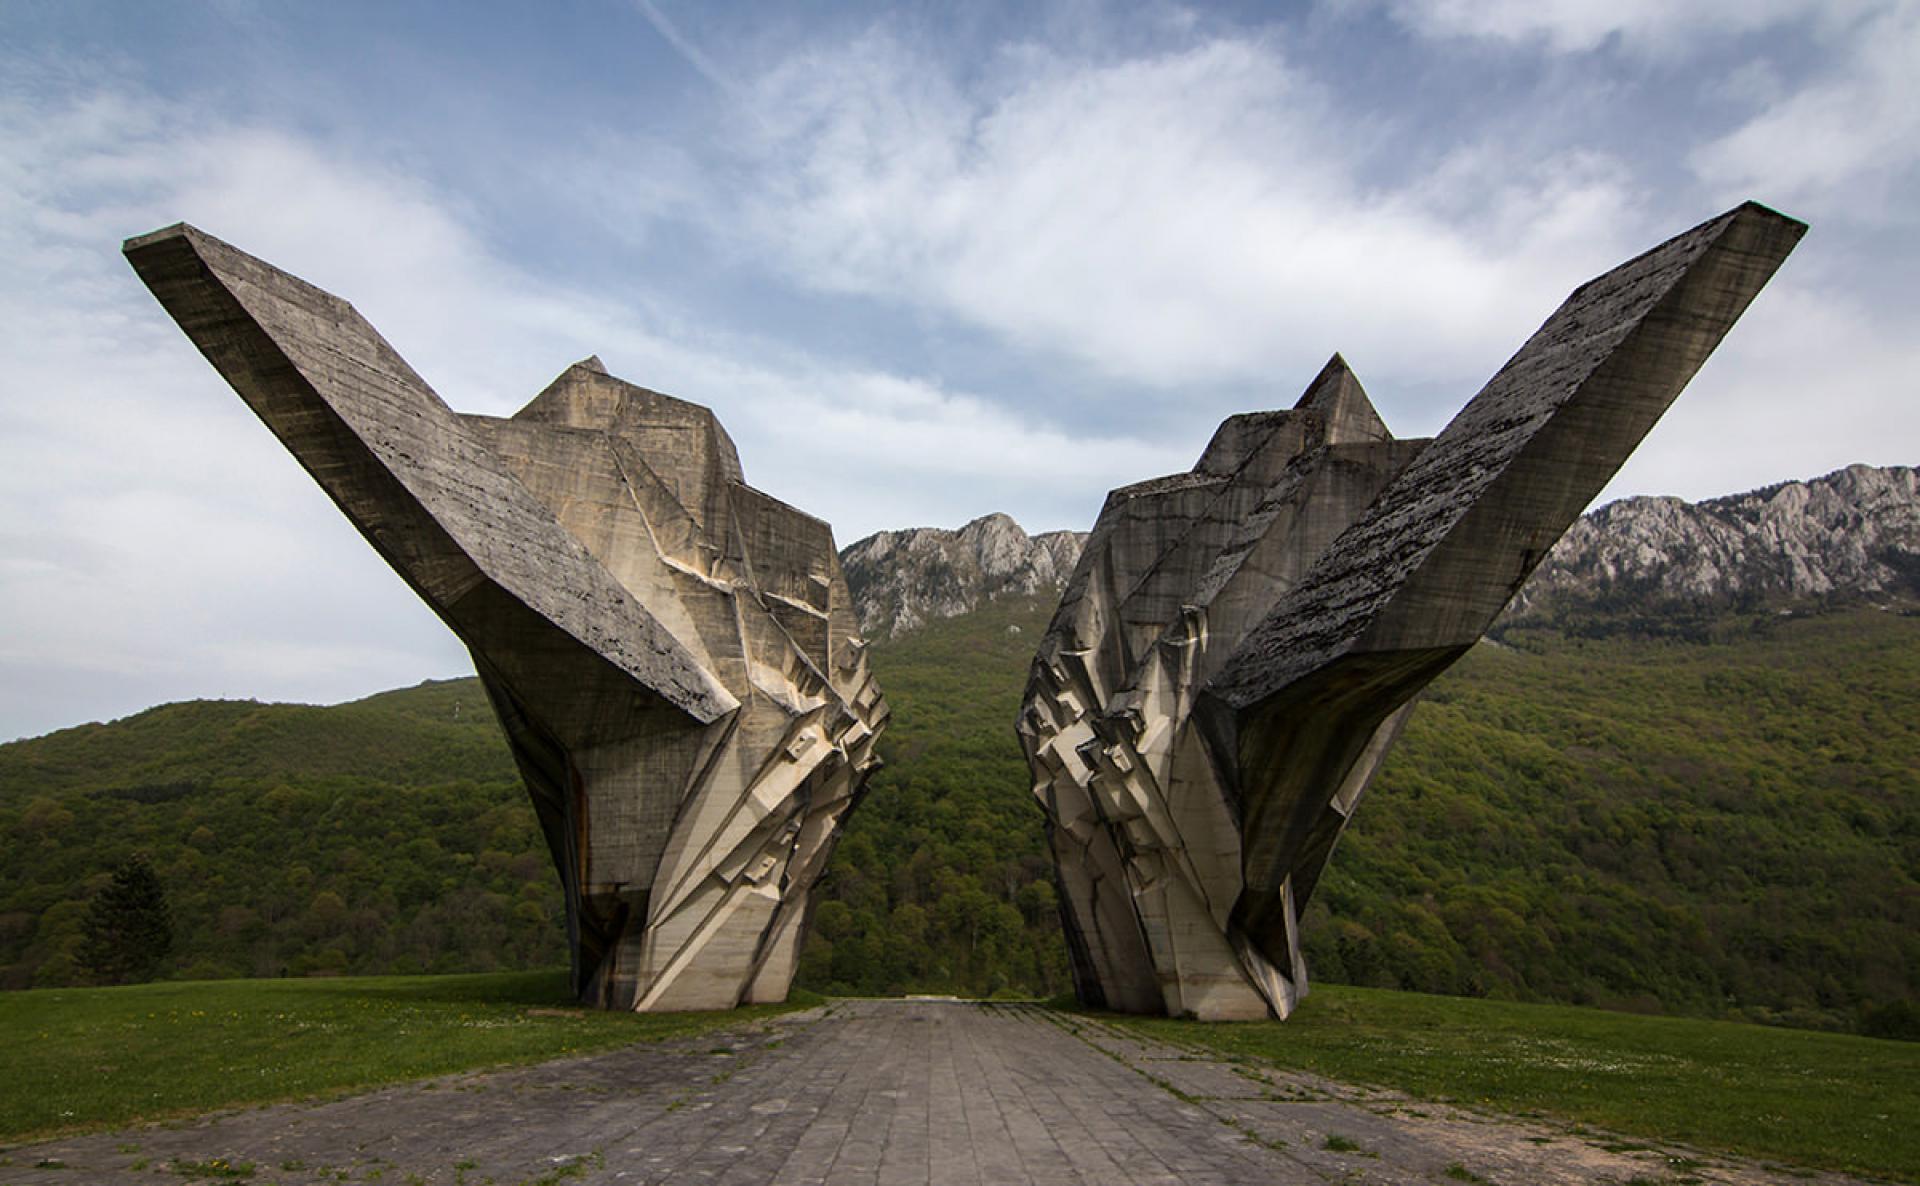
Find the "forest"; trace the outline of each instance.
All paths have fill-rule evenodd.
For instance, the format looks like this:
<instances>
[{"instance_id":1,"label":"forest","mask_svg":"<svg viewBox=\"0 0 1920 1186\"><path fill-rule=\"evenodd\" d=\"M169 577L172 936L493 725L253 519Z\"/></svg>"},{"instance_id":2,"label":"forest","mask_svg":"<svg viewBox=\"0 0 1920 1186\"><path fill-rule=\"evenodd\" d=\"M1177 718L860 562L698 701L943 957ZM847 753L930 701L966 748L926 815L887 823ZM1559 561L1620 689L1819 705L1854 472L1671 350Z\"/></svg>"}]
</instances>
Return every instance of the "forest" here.
<instances>
[{"instance_id":1,"label":"forest","mask_svg":"<svg viewBox=\"0 0 1920 1186\"><path fill-rule=\"evenodd\" d=\"M1920 983L1920 618L1858 607L1819 615L1732 615L1674 634L1510 624L1434 683L1341 844L1305 922L1308 962L1320 981L1899 1034L1914 1025ZM166 890L175 939L162 974L180 978L486 970L564 963L558 887L506 749L475 680L435 682L329 708L232 702L185 702L0 748L0 987L80 983L86 906L130 854L146 853ZM875 646L875 666L895 710L879 773L836 853L802 960L800 984L821 992L1052 996L1070 989L1041 824L1010 724L1048 605L1012 598Z\"/></svg>"}]
</instances>

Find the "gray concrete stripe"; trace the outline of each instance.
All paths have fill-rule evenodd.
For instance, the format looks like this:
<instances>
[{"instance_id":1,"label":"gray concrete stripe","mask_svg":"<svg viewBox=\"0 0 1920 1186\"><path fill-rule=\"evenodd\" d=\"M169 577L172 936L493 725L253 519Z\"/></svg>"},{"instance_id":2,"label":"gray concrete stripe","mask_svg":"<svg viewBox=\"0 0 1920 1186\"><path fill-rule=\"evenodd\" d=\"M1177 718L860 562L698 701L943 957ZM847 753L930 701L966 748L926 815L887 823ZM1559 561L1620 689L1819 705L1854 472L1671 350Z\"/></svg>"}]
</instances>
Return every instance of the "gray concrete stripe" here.
<instances>
[{"instance_id":1,"label":"gray concrete stripe","mask_svg":"<svg viewBox=\"0 0 1920 1186\"><path fill-rule=\"evenodd\" d=\"M255 1162L254 1186L350 1180L417 1181L431 1185L549 1180L560 1170L582 1184L720 1183L732 1186L875 1184L1182 1186L1348 1182L1443 1186L1454 1164L1504 1186L1613 1183L1667 1177L1667 1149L1621 1148L1603 1136L1472 1114L1286 1071L1247 1073L1203 1053L1145 1040L1100 1020L1036 1007L850 1000L820 1011L738 1031L400 1087L328 1103L279 1106L209 1117L192 1124L100 1134L0 1151L0 1186L151 1183L174 1162ZM1838 1175L1800 1175L1693 1153L1688 1176L1723 1186L1847 1186ZM1333 1132L1357 1141L1359 1151L1324 1148Z\"/></svg>"}]
</instances>

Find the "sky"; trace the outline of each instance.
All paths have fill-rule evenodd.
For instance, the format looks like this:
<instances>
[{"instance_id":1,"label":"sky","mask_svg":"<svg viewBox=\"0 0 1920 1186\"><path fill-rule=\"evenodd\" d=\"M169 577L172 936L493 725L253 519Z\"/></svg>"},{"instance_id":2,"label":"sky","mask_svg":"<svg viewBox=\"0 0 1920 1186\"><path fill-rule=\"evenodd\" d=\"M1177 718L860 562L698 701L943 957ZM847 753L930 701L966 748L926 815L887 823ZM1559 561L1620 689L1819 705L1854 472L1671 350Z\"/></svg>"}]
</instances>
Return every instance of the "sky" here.
<instances>
[{"instance_id":1,"label":"sky","mask_svg":"<svg viewBox=\"0 0 1920 1186\"><path fill-rule=\"evenodd\" d=\"M1046 3L911 5L595 0L508 3L0 0L0 739L28 736L196 696L329 703L472 670L463 648L381 561L175 327L119 256L122 239L183 220L351 301L456 410L509 415L574 360L597 353L615 375L713 408L738 444L748 482L831 522L842 546L881 528L958 525L1003 510L1032 531L1089 527L1108 488L1189 467L1221 417L1291 404L1331 353L1343 353L1398 436L1434 434L1578 283L1748 198L1809 221L1810 235L1602 497L1727 494L1851 465L1920 463L1920 0L1315 0L1296 4Z\"/></svg>"}]
</instances>

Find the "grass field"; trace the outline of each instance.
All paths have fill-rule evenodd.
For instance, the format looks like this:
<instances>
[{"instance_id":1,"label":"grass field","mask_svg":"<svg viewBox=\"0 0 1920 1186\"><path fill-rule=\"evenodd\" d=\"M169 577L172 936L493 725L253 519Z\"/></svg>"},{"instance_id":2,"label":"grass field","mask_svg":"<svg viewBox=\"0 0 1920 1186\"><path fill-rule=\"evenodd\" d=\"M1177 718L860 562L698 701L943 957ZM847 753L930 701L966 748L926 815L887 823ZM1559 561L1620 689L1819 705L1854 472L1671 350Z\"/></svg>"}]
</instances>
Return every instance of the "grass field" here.
<instances>
[{"instance_id":1,"label":"grass field","mask_svg":"<svg viewBox=\"0 0 1920 1186\"><path fill-rule=\"evenodd\" d=\"M1679 1142L1777 1163L1861 1173L1920 1183L1920 1044L1725 1022L1630 1015L1583 1008L1513 1003L1317 985L1300 1010L1286 1023L1209 1024L1153 1018L1110 1018L1160 1039L1354 1082L1397 1088L1419 1097L1507 1113L1550 1116L1635 1137Z\"/></svg>"},{"instance_id":2,"label":"grass field","mask_svg":"<svg viewBox=\"0 0 1920 1186\"><path fill-rule=\"evenodd\" d=\"M343 1092L485 1066L528 1062L709 1030L784 1011L788 1006L761 1006L732 1012L644 1015L588 1011L572 1005L563 971L441 976L167 982L117 988L57 989L0 993L0 1142L108 1127L232 1106Z\"/></svg>"},{"instance_id":3,"label":"grass field","mask_svg":"<svg viewBox=\"0 0 1920 1186\"><path fill-rule=\"evenodd\" d=\"M1795 1166L1828 1168L1920 1183L1920 1044L1729 1023L1320 985L1287 1023L1214 1024L1143 1018L1109 1018L1162 1040L1499 1112L1550 1116L1628 1136L1687 1144ZM8 1074L0 1075L0 1142L278 1100L332 1094L476 1067L532 1061L715 1029L782 1010L782 1005L721 1013L654 1015L610 1014L571 1007L561 972L446 976L160 983L133 987L0 993L0 1045Z\"/></svg>"}]
</instances>

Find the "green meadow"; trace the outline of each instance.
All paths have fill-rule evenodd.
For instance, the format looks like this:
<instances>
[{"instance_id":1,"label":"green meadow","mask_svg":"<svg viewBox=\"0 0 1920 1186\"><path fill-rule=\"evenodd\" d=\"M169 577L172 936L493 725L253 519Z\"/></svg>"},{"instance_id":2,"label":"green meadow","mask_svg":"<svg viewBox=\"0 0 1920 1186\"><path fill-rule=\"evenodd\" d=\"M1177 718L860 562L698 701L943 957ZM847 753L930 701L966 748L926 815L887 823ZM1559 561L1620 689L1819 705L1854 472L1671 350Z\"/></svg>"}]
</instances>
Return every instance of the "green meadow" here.
<instances>
[{"instance_id":1,"label":"green meadow","mask_svg":"<svg viewBox=\"0 0 1920 1186\"><path fill-rule=\"evenodd\" d=\"M1720 1021L1614 1013L1598 1009L1458 998L1340 986L1317 986L1288 1022L1212 1024L1166 1019L1105 1016L1152 1037L1234 1058L1319 1074L1336 1080L1394 1088L1416 1097L1500 1113L1543 1117L1602 1130L1608 1135L1684 1144L1770 1162L1920 1182L1920 1044Z\"/></svg>"},{"instance_id":2,"label":"green meadow","mask_svg":"<svg viewBox=\"0 0 1920 1186\"><path fill-rule=\"evenodd\" d=\"M1215 1024L1106 1015L1104 1019L1188 1048L1405 1092L1417 1098L1568 1124L1598 1140L1671 1142L1797 1168L1823 1168L1920 1184L1920 1044L1756 1025L1320 985L1286 1023ZM583 1010L571 1004L561 972L165 983L115 988L37 990L0 994L0 1040L11 1073L0 1077L0 1141L11 1142L282 1100L334 1096L396 1082L491 1066L531 1062L740 1025L796 1005L696 1014L636 1015Z\"/></svg>"},{"instance_id":3,"label":"green meadow","mask_svg":"<svg viewBox=\"0 0 1920 1186\"><path fill-rule=\"evenodd\" d=\"M571 1002L563 971L471 975L167 982L112 988L34 990L0 994L0 1050L5 1050L6 1074L0 1076L0 1142L188 1115L225 1107L343 1093L487 1066L532 1062L739 1025L790 1007L760 1006L729 1012L642 1015L585 1010Z\"/></svg>"}]
</instances>

